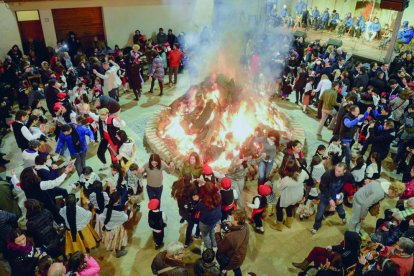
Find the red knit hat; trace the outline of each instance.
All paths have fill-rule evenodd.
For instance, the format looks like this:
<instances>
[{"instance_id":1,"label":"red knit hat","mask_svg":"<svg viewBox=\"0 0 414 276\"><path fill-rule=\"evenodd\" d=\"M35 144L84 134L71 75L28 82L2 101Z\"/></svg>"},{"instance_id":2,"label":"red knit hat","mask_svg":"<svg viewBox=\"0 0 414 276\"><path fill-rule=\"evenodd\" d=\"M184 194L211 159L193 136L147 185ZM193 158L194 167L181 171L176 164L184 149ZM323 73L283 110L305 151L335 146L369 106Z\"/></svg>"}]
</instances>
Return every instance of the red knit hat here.
<instances>
[{"instance_id":1,"label":"red knit hat","mask_svg":"<svg viewBox=\"0 0 414 276\"><path fill-rule=\"evenodd\" d=\"M66 97L66 93L61 92L57 94L57 98L60 99L65 99Z\"/></svg>"},{"instance_id":2,"label":"red knit hat","mask_svg":"<svg viewBox=\"0 0 414 276\"><path fill-rule=\"evenodd\" d=\"M230 188L231 188L231 179L227 177L225 177L221 179L221 187L226 190Z\"/></svg>"},{"instance_id":3,"label":"red knit hat","mask_svg":"<svg viewBox=\"0 0 414 276\"><path fill-rule=\"evenodd\" d=\"M259 195L266 196L271 194L272 190L270 186L266 185L260 185L258 189Z\"/></svg>"},{"instance_id":4,"label":"red knit hat","mask_svg":"<svg viewBox=\"0 0 414 276\"><path fill-rule=\"evenodd\" d=\"M89 117L85 119L85 122L88 123L93 123L94 121L94 119L90 117Z\"/></svg>"},{"instance_id":5,"label":"red knit hat","mask_svg":"<svg viewBox=\"0 0 414 276\"><path fill-rule=\"evenodd\" d=\"M209 165L205 164L204 166L203 164L202 170L202 174L206 175L210 175L213 174L213 170L212 169Z\"/></svg>"},{"instance_id":6,"label":"red knit hat","mask_svg":"<svg viewBox=\"0 0 414 276\"><path fill-rule=\"evenodd\" d=\"M158 209L160 201L159 203L159 200L154 198L155 199L151 199L148 204L148 209L150 210L154 210Z\"/></svg>"},{"instance_id":7,"label":"red knit hat","mask_svg":"<svg viewBox=\"0 0 414 276\"><path fill-rule=\"evenodd\" d=\"M56 102L54 105L53 109L54 111L58 111L63 105L63 103L61 102Z\"/></svg>"}]
</instances>

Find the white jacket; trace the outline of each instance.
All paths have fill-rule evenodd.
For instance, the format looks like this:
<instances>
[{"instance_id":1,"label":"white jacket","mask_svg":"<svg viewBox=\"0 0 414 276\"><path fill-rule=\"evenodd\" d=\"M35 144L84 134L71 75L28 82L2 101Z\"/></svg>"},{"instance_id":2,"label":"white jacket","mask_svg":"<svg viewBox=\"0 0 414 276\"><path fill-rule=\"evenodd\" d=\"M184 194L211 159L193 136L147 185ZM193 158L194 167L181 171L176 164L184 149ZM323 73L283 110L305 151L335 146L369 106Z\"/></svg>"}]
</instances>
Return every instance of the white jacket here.
<instances>
[{"instance_id":1,"label":"white jacket","mask_svg":"<svg viewBox=\"0 0 414 276\"><path fill-rule=\"evenodd\" d=\"M98 77L104 80L103 91L105 93L107 93L113 89L117 88L121 86L122 82L119 77L118 78L117 72L120 68L116 63L112 63L113 66L106 71L104 76L103 74L97 73L96 74Z\"/></svg>"}]
</instances>

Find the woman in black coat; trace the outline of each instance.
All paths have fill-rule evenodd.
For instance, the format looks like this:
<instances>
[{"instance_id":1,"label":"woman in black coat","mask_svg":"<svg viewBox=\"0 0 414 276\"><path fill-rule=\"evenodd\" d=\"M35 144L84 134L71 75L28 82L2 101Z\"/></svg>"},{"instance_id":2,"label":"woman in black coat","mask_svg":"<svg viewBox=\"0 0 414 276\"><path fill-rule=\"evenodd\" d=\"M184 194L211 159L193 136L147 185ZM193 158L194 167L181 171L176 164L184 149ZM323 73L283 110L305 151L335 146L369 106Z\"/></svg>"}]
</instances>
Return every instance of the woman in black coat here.
<instances>
[{"instance_id":1,"label":"woman in black coat","mask_svg":"<svg viewBox=\"0 0 414 276\"><path fill-rule=\"evenodd\" d=\"M53 225L54 222L52 214L49 210L43 208L43 204L41 204L38 200L34 199L28 199L25 203L25 207L27 210L26 219L27 217L27 223L26 225L27 229L26 233L33 238L36 247L43 247L49 255L53 258L55 258L63 254L63 246L62 242Z\"/></svg>"}]
</instances>

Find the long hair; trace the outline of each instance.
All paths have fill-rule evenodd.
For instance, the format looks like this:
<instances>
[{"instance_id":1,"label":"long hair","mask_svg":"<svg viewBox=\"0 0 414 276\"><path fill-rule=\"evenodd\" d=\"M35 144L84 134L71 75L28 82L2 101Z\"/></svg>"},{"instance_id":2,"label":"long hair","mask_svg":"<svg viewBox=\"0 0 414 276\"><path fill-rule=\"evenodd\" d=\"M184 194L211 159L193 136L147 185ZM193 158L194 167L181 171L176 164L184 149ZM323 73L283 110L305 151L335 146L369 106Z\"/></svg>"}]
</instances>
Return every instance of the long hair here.
<instances>
[{"instance_id":1,"label":"long hair","mask_svg":"<svg viewBox=\"0 0 414 276\"><path fill-rule=\"evenodd\" d=\"M128 137L125 131L123 130L119 130L118 129L117 134L119 137L121 142L124 143L128 141Z\"/></svg>"},{"instance_id":2,"label":"long hair","mask_svg":"<svg viewBox=\"0 0 414 276\"><path fill-rule=\"evenodd\" d=\"M82 269L82 267L85 263L85 257L84 253L80 252L81 251L76 251L70 255L68 263L68 270L71 272L80 272Z\"/></svg>"},{"instance_id":3,"label":"long hair","mask_svg":"<svg viewBox=\"0 0 414 276\"><path fill-rule=\"evenodd\" d=\"M35 115L30 115L27 124L26 122L26 127L29 128L31 127L34 122L35 121L39 119L39 117Z\"/></svg>"},{"instance_id":4,"label":"long hair","mask_svg":"<svg viewBox=\"0 0 414 276\"><path fill-rule=\"evenodd\" d=\"M120 195L117 193L113 193L110 195L110 199L109 202L107 206L107 210L106 217L104 223L105 226L111 219L113 208L115 203L120 199Z\"/></svg>"},{"instance_id":5,"label":"long hair","mask_svg":"<svg viewBox=\"0 0 414 276\"><path fill-rule=\"evenodd\" d=\"M149 160L149 169L153 170L154 168L152 164L151 163L152 161L156 161L157 163L156 169L157 168L159 171L161 168L161 159L159 155L157 154L151 154Z\"/></svg>"},{"instance_id":6,"label":"long hair","mask_svg":"<svg viewBox=\"0 0 414 276\"><path fill-rule=\"evenodd\" d=\"M187 157L189 158L185 161L185 165L190 166L190 161L191 157L194 157L196 161L195 162L194 168L196 169L200 169L202 167L201 162L201 160L199 154L197 152L193 152Z\"/></svg>"},{"instance_id":7,"label":"long hair","mask_svg":"<svg viewBox=\"0 0 414 276\"><path fill-rule=\"evenodd\" d=\"M40 214L43 210L43 204L37 200L35 199L29 199L24 202L24 207L27 209L26 218L29 219L33 217L38 214Z\"/></svg>"},{"instance_id":8,"label":"long hair","mask_svg":"<svg viewBox=\"0 0 414 276\"><path fill-rule=\"evenodd\" d=\"M72 107L70 103L68 102L64 102L63 105L64 108L65 106L66 111L62 116L64 120L66 123L70 123L71 121L70 114L71 116L72 111Z\"/></svg>"},{"instance_id":9,"label":"long hair","mask_svg":"<svg viewBox=\"0 0 414 276\"><path fill-rule=\"evenodd\" d=\"M211 210L215 208L221 204L221 197L219 191L219 190L216 185L211 182L207 182L202 186L200 190L200 199L208 210Z\"/></svg>"},{"instance_id":10,"label":"long hair","mask_svg":"<svg viewBox=\"0 0 414 276\"><path fill-rule=\"evenodd\" d=\"M69 194L66 199L66 214L68 225L69 223L70 230L72 237L72 241L76 241L77 228L76 225L76 198L74 194Z\"/></svg>"},{"instance_id":11,"label":"long hair","mask_svg":"<svg viewBox=\"0 0 414 276\"><path fill-rule=\"evenodd\" d=\"M365 163L364 158L363 156L358 156L355 162L356 164L351 170L351 172L355 170L358 170L362 168Z\"/></svg>"},{"instance_id":12,"label":"long hair","mask_svg":"<svg viewBox=\"0 0 414 276\"><path fill-rule=\"evenodd\" d=\"M35 190L40 189L40 179L36 173L34 171L32 167L27 167L21 172L20 176L20 180L21 186L24 191Z\"/></svg>"},{"instance_id":13,"label":"long hair","mask_svg":"<svg viewBox=\"0 0 414 276\"><path fill-rule=\"evenodd\" d=\"M300 168L297 163L295 159L293 157L289 156L284 163L284 165L280 167L279 171L281 178L286 177L286 176L291 178L295 180L297 180L300 172Z\"/></svg>"},{"instance_id":14,"label":"long hair","mask_svg":"<svg viewBox=\"0 0 414 276\"><path fill-rule=\"evenodd\" d=\"M103 192L103 186L101 181L97 180L93 182L92 186L95 193L98 205L99 210L96 210L97 213L100 214L102 213L105 207L105 204Z\"/></svg>"},{"instance_id":15,"label":"long hair","mask_svg":"<svg viewBox=\"0 0 414 276\"><path fill-rule=\"evenodd\" d=\"M118 189L120 188L124 179L124 175L122 170L122 166L121 168L120 164L116 163L117 164L111 164L111 169L115 170L116 172L117 170L118 175L117 188Z\"/></svg>"},{"instance_id":16,"label":"long hair","mask_svg":"<svg viewBox=\"0 0 414 276\"><path fill-rule=\"evenodd\" d=\"M173 183L173 185L172 189L171 196L178 201L183 201L187 200L192 197L192 195L196 193L195 189L196 191L195 185L190 182L192 177L191 175L187 174L182 177Z\"/></svg>"}]
</instances>

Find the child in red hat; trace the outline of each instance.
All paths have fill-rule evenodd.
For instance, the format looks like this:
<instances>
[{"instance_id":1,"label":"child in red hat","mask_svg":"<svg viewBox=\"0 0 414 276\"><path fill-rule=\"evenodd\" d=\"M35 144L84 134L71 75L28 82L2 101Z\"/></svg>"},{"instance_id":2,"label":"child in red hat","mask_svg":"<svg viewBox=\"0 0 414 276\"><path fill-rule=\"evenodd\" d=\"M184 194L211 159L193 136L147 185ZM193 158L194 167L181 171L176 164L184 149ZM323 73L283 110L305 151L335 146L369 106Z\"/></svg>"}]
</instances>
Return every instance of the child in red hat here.
<instances>
[{"instance_id":1,"label":"child in red hat","mask_svg":"<svg viewBox=\"0 0 414 276\"><path fill-rule=\"evenodd\" d=\"M211 183L216 184L216 178L214 174L213 170L208 164L204 164L202 168L202 174L201 178L202 178L200 182L203 184L206 182L213 182Z\"/></svg>"},{"instance_id":2,"label":"child in red hat","mask_svg":"<svg viewBox=\"0 0 414 276\"><path fill-rule=\"evenodd\" d=\"M259 185L258 190L259 194L254 197L252 203L247 203L249 208L253 209L252 211L250 223L255 223L255 231L260 234L264 234L264 232L262 220L262 216L267 206L267 200L266 196L270 195L272 191L271 187L267 185L263 184L264 185Z\"/></svg>"},{"instance_id":3,"label":"child in red hat","mask_svg":"<svg viewBox=\"0 0 414 276\"><path fill-rule=\"evenodd\" d=\"M148 213L148 222L150 227L153 232L153 237L155 244L155 249L157 250L163 246L164 245L163 241L164 237L164 229L167 225L165 223L167 219L165 213L159 210L160 202L158 199L154 198L149 201L148 205L148 209L150 210Z\"/></svg>"},{"instance_id":4,"label":"child in red hat","mask_svg":"<svg viewBox=\"0 0 414 276\"><path fill-rule=\"evenodd\" d=\"M235 202L236 199L238 199L238 194L235 190L231 188L231 179L227 177L225 177L221 179L221 186L220 193L221 197L222 213L222 221L227 220L228 217L235 208L236 207Z\"/></svg>"}]
</instances>

